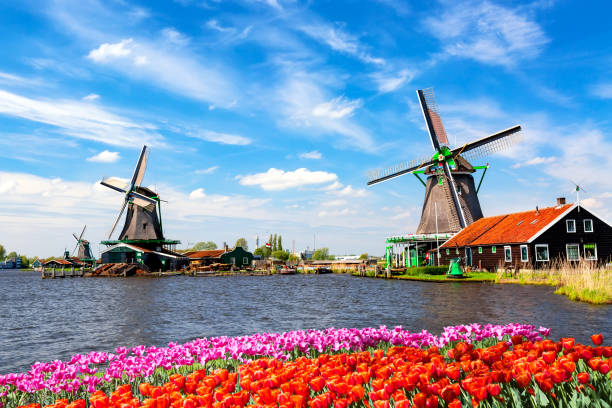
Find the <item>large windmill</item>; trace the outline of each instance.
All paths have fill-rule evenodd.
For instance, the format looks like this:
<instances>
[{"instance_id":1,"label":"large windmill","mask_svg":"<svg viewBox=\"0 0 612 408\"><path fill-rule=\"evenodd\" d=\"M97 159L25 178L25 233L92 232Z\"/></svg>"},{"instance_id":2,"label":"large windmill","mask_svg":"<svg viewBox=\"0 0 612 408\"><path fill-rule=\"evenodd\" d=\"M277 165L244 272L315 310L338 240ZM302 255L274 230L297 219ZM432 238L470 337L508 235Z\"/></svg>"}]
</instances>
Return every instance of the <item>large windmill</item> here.
<instances>
[{"instance_id":1,"label":"large windmill","mask_svg":"<svg viewBox=\"0 0 612 408\"><path fill-rule=\"evenodd\" d=\"M107 238L109 241L123 213L127 207L128 211L126 217L124 226L118 238L119 241L148 240L164 241L160 214L161 216L160 198L155 192L141 185L146 169L149 151L147 146L143 146L135 169L131 180L127 183L115 177L104 178L100 183L105 186L124 194L124 200L121 209L112 226Z\"/></svg>"},{"instance_id":2,"label":"large windmill","mask_svg":"<svg viewBox=\"0 0 612 408\"><path fill-rule=\"evenodd\" d=\"M91 250L89 241L83 238L86 228L86 224L82 230L82 231L78 237L75 233L72 234L76 241L76 244L72 254L73 258L76 252L77 258L82 261L88 263L96 262Z\"/></svg>"},{"instance_id":3,"label":"large windmill","mask_svg":"<svg viewBox=\"0 0 612 408\"><path fill-rule=\"evenodd\" d=\"M172 270L181 268L189 260L172 250L181 241L164 239L161 216L161 200L158 194L150 189L141 185L146 171L149 150L147 146L143 146L131 179L127 182L113 177L103 179L100 183L105 186L123 194L123 202L119 213L115 219L107 238L102 244L109 246L102 254L103 264L114 263L131 264L135 263L145 265L152 271L159 270ZM126 209L125 223L116 240L111 240L112 235Z\"/></svg>"},{"instance_id":4,"label":"large windmill","mask_svg":"<svg viewBox=\"0 0 612 408\"><path fill-rule=\"evenodd\" d=\"M478 190L475 185L472 173L481 168L485 169L489 166L472 166L468 161L505 149L520 140L521 126L517 125L486 137L453 148L449 148L449 143L433 93L433 89L418 90L417 93L434 152L432 156L401 163L395 166L373 171L368 174L368 186L406 174L423 174L427 176L426 188L421 218L416 234L455 233L483 216L477 194Z\"/></svg>"}]
</instances>

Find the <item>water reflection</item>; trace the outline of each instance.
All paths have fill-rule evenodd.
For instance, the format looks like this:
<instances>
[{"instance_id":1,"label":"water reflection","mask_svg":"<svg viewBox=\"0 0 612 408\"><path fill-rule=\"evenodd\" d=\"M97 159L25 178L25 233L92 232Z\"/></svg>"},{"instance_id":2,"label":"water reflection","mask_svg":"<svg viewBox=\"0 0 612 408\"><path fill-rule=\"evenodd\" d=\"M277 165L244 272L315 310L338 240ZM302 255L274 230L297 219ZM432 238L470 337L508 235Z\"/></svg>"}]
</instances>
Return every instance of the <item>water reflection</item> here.
<instances>
[{"instance_id":1,"label":"water reflection","mask_svg":"<svg viewBox=\"0 0 612 408\"><path fill-rule=\"evenodd\" d=\"M601 332L612 342L612 306L593 306L574 302L554 294L552 288L536 286L495 285L470 283L454 284L378 280L340 275L308 275L252 277L140 279L90 279L74 278L42 280L33 272L1 271L0 276L0 308L0 373L26 370L33 362L68 358L74 353L101 350L109 351L121 345L164 345L171 341L182 342L205 336L234 336L266 331L285 331L305 328L387 326L401 325L415 331L426 329L438 334L444 326L470 322L493 323L519 322L551 327L553 337L574 336L585 342L592 332Z\"/></svg>"}]
</instances>

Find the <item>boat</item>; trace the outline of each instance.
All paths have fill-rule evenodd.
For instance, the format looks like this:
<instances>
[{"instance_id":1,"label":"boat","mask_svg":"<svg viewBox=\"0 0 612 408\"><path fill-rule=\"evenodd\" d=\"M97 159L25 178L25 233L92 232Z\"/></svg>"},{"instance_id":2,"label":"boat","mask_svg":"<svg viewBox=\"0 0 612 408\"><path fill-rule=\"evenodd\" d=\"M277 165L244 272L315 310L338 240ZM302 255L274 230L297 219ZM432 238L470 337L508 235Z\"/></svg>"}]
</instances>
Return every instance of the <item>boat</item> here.
<instances>
[{"instance_id":1,"label":"boat","mask_svg":"<svg viewBox=\"0 0 612 408\"><path fill-rule=\"evenodd\" d=\"M292 275L297 273L297 271L295 268L284 265L278 269L277 268L277 273L283 275Z\"/></svg>"}]
</instances>

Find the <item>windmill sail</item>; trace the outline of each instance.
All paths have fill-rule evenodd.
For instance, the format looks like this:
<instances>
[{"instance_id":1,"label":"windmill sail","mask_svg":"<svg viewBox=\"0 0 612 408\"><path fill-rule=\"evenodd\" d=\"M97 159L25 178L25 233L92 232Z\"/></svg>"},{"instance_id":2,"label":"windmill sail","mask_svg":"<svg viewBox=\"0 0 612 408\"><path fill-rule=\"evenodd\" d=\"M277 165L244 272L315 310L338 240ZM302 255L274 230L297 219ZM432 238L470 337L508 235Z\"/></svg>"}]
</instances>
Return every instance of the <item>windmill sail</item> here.
<instances>
[{"instance_id":1,"label":"windmill sail","mask_svg":"<svg viewBox=\"0 0 612 408\"><path fill-rule=\"evenodd\" d=\"M423 97L424 107L424 111L426 111L428 115L434 130L435 136L438 142L438 146L440 144L448 146L449 144L448 138L442 122L437 104L434 95L433 88L428 88L421 91ZM437 150L439 147L434 146Z\"/></svg>"}]
</instances>

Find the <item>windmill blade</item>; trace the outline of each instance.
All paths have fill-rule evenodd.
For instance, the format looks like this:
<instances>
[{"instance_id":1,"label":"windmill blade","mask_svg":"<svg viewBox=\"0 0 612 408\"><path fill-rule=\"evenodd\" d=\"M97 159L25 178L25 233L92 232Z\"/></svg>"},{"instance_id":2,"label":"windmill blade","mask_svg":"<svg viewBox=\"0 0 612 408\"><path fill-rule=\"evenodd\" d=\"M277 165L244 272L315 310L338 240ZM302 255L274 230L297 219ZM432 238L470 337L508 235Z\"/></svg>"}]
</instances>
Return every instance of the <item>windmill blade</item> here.
<instances>
[{"instance_id":1,"label":"windmill blade","mask_svg":"<svg viewBox=\"0 0 612 408\"><path fill-rule=\"evenodd\" d=\"M148 152L148 146L144 145L142 149L131 181L130 188L131 190L136 186L140 186L145 174L147 162Z\"/></svg>"},{"instance_id":2,"label":"windmill blade","mask_svg":"<svg viewBox=\"0 0 612 408\"><path fill-rule=\"evenodd\" d=\"M120 211L120 212L115 220L111 229L108 235L108 238L106 239L110 240L111 237L114 230L124 211L129 201L126 196L126 198Z\"/></svg>"},{"instance_id":3,"label":"windmill blade","mask_svg":"<svg viewBox=\"0 0 612 408\"><path fill-rule=\"evenodd\" d=\"M158 203L154 200L141 194L134 192L132 192L129 196L132 202L136 205L140 207L144 208L149 211L153 210L157 204Z\"/></svg>"},{"instance_id":4,"label":"windmill blade","mask_svg":"<svg viewBox=\"0 0 612 408\"><path fill-rule=\"evenodd\" d=\"M83 236L86 229L86 225L85 225L80 235L78 240L79 242L81 241Z\"/></svg>"},{"instance_id":5,"label":"windmill blade","mask_svg":"<svg viewBox=\"0 0 612 408\"><path fill-rule=\"evenodd\" d=\"M432 163L432 157L423 157L418 159L406 161L393 166L371 171L367 173L367 185L371 185L388 180L419 169Z\"/></svg>"},{"instance_id":6,"label":"windmill blade","mask_svg":"<svg viewBox=\"0 0 612 408\"><path fill-rule=\"evenodd\" d=\"M127 183L115 177L108 177L110 178L105 178L99 183L107 187L120 192L122 193L126 193L127 191L126 192Z\"/></svg>"},{"instance_id":7,"label":"windmill blade","mask_svg":"<svg viewBox=\"0 0 612 408\"><path fill-rule=\"evenodd\" d=\"M495 152L506 150L523 139L522 130L520 125L515 126L485 137L456 148L451 151L452 155L455 156L460 155L469 161L471 161L486 156Z\"/></svg>"},{"instance_id":8,"label":"windmill blade","mask_svg":"<svg viewBox=\"0 0 612 408\"><path fill-rule=\"evenodd\" d=\"M448 146L449 142L440 116L438 107L434 95L433 88L428 88L423 90L417 90L417 93L425 121L426 122L433 148L437 151L440 151L440 144Z\"/></svg>"},{"instance_id":9,"label":"windmill blade","mask_svg":"<svg viewBox=\"0 0 612 408\"><path fill-rule=\"evenodd\" d=\"M77 243L72 253L72 256L74 256L79 245L79 241L77 241Z\"/></svg>"},{"instance_id":10,"label":"windmill blade","mask_svg":"<svg viewBox=\"0 0 612 408\"><path fill-rule=\"evenodd\" d=\"M77 243L81 240L75 235L77 234L72 233L74 234L72 234L75 239L77 242Z\"/></svg>"}]
</instances>

